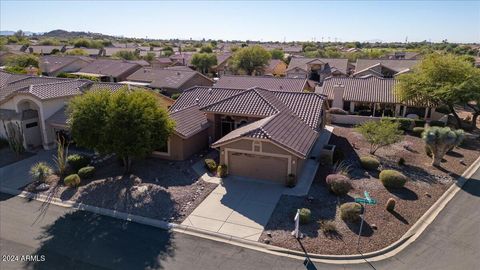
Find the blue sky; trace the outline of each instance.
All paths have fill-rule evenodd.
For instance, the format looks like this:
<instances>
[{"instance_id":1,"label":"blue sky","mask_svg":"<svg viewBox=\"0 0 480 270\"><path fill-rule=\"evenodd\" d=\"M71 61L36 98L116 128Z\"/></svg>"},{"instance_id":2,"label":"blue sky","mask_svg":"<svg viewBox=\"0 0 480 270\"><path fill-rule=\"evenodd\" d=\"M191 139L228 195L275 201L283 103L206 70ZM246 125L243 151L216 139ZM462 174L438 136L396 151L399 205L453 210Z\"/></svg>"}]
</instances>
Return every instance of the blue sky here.
<instances>
[{"instance_id":1,"label":"blue sky","mask_svg":"<svg viewBox=\"0 0 480 270\"><path fill-rule=\"evenodd\" d=\"M446 39L452 42L480 42L480 1L336 1L188 1L174 2L140 1L10 1L0 0L0 30L22 30L42 32L58 29L98 32L106 34L132 37L171 38L261 40L265 41L320 40L360 41L371 40L394 41L404 41L408 35L408 41L420 41L424 40L439 41Z\"/></svg>"}]
</instances>

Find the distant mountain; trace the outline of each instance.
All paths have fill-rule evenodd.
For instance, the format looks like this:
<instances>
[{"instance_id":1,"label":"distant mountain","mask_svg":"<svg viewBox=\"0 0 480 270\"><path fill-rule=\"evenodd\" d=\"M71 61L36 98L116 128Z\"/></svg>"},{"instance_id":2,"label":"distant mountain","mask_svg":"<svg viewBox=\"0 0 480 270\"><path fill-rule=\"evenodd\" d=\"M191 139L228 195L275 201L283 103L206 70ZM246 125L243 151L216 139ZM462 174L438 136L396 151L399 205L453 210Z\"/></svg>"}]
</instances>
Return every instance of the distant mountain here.
<instances>
[{"instance_id":1,"label":"distant mountain","mask_svg":"<svg viewBox=\"0 0 480 270\"><path fill-rule=\"evenodd\" d=\"M60 29L56 29L58 30L51 30L53 31L43 33L42 36L46 37L67 38L82 37L103 38L108 38L112 36L110 36L99 33L86 32L82 31L68 31Z\"/></svg>"}]
</instances>

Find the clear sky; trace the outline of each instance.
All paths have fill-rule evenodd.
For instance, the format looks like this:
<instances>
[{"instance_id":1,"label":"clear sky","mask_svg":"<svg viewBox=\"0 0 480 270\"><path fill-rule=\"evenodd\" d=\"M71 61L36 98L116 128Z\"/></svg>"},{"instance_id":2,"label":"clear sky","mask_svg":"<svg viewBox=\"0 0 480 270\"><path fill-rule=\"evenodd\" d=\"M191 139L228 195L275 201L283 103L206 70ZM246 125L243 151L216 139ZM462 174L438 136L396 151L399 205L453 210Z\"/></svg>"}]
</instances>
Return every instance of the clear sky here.
<instances>
[{"instance_id":1,"label":"clear sky","mask_svg":"<svg viewBox=\"0 0 480 270\"><path fill-rule=\"evenodd\" d=\"M408 35L408 41L420 41L424 40L439 41L446 39L452 42L480 42L480 1L335 1L183 1L177 2L139 1L10 1L0 0L0 30L18 30L42 32L58 29L73 31L87 31L127 37L215 39L260 40L265 41L320 40L359 41L373 40L390 41L404 41Z\"/></svg>"}]
</instances>

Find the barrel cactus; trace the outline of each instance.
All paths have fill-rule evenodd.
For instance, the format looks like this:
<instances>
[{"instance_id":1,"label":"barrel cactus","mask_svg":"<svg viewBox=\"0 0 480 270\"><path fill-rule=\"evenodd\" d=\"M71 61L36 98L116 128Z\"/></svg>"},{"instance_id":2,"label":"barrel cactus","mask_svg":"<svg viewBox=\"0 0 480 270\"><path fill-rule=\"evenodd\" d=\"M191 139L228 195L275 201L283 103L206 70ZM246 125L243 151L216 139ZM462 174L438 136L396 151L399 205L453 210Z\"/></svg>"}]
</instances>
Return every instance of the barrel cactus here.
<instances>
[{"instance_id":1,"label":"barrel cactus","mask_svg":"<svg viewBox=\"0 0 480 270\"><path fill-rule=\"evenodd\" d=\"M439 166L444 155L454 147L462 143L465 136L464 131L460 129L456 130L453 130L448 127L438 127L434 126L436 127L431 127L425 130L422 135L422 139L425 141L426 145L431 151L433 160L432 161L432 165Z\"/></svg>"}]
</instances>

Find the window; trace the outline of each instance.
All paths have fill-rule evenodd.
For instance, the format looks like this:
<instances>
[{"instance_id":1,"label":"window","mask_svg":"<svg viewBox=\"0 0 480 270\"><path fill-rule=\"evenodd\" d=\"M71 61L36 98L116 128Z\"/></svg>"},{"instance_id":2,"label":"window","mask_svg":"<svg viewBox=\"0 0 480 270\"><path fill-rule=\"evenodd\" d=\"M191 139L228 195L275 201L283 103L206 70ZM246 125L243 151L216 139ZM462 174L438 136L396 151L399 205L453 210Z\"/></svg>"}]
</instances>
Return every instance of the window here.
<instances>
[{"instance_id":1,"label":"window","mask_svg":"<svg viewBox=\"0 0 480 270\"><path fill-rule=\"evenodd\" d=\"M252 151L255 152L262 152L262 145L260 141L253 141L252 146Z\"/></svg>"},{"instance_id":2,"label":"window","mask_svg":"<svg viewBox=\"0 0 480 270\"><path fill-rule=\"evenodd\" d=\"M35 122L27 124L26 125L27 130L28 128L37 127L38 126L38 122Z\"/></svg>"}]
</instances>

